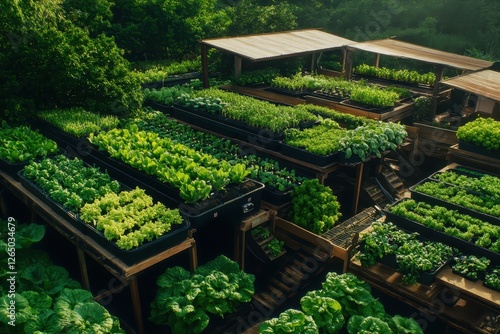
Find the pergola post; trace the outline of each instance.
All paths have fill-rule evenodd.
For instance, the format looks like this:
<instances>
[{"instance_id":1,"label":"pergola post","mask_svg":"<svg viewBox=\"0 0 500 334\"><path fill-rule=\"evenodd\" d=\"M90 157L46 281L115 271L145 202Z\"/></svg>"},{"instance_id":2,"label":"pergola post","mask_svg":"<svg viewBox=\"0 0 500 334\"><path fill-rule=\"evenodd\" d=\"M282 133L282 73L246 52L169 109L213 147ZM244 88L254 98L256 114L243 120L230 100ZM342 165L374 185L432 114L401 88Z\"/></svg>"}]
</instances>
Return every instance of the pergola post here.
<instances>
[{"instance_id":1,"label":"pergola post","mask_svg":"<svg viewBox=\"0 0 500 334\"><path fill-rule=\"evenodd\" d=\"M380 60L381 56L380 53L376 53L375 56L374 62L374 66L377 68L379 68L380 64Z\"/></svg>"},{"instance_id":2,"label":"pergola post","mask_svg":"<svg viewBox=\"0 0 500 334\"><path fill-rule=\"evenodd\" d=\"M353 50L347 48L345 54L345 62L344 60L345 66L345 80L350 81L352 76L353 60Z\"/></svg>"},{"instance_id":3,"label":"pergola post","mask_svg":"<svg viewBox=\"0 0 500 334\"><path fill-rule=\"evenodd\" d=\"M242 64L242 58L238 56L235 55L234 58L234 77L237 81L241 74Z\"/></svg>"},{"instance_id":4,"label":"pergola post","mask_svg":"<svg viewBox=\"0 0 500 334\"><path fill-rule=\"evenodd\" d=\"M433 93L431 100L431 112L430 116L431 120L433 120L435 116L437 111L438 101L440 89L440 83L442 79L444 70L444 66L440 65L437 65L435 69L435 74L436 80L434 84Z\"/></svg>"},{"instance_id":5,"label":"pergola post","mask_svg":"<svg viewBox=\"0 0 500 334\"><path fill-rule=\"evenodd\" d=\"M208 89L209 85L209 81L208 66L208 55L207 57L208 52L208 48L205 44L201 44L201 53L202 71L202 75L203 87Z\"/></svg>"}]
</instances>

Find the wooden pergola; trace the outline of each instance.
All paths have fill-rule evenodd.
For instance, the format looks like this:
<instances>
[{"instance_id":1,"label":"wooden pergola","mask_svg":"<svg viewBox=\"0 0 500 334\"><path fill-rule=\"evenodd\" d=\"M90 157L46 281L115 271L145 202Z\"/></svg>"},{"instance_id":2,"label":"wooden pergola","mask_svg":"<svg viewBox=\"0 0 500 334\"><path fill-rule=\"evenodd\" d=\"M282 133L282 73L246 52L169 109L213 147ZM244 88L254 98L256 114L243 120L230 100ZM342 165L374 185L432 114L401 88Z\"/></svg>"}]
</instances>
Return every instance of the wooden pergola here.
<instances>
[{"instance_id":1,"label":"wooden pergola","mask_svg":"<svg viewBox=\"0 0 500 334\"><path fill-rule=\"evenodd\" d=\"M375 54L375 66L379 67L380 55L390 56L399 58L416 60L435 65L435 69L436 81L433 88L433 112L435 113L437 106L437 100L439 93L439 85L443 76L443 72L445 67L462 70L463 74L488 68L493 64L492 62L439 50L389 38L387 39L375 40L351 44L346 46L345 69L346 71L345 76L347 80L351 79L353 62L352 55L356 50L360 50L373 53Z\"/></svg>"},{"instance_id":2,"label":"wooden pergola","mask_svg":"<svg viewBox=\"0 0 500 334\"><path fill-rule=\"evenodd\" d=\"M241 72L242 58L254 62L273 60L312 54L313 56L311 68L314 68L316 54L321 52L334 50L343 48L348 45L356 42L344 38L315 29L307 29L305 30L299 30L275 33L259 34L234 37L201 40L202 71L204 87L208 87L208 63L207 56L208 48L212 47L234 55L234 69L235 77L239 76Z\"/></svg>"},{"instance_id":3,"label":"wooden pergola","mask_svg":"<svg viewBox=\"0 0 500 334\"><path fill-rule=\"evenodd\" d=\"M442 84L468 92L473 94L482 96L500 102L500 72L487 69L456 77L442 81Z\"/></svg>"}]
</instances>

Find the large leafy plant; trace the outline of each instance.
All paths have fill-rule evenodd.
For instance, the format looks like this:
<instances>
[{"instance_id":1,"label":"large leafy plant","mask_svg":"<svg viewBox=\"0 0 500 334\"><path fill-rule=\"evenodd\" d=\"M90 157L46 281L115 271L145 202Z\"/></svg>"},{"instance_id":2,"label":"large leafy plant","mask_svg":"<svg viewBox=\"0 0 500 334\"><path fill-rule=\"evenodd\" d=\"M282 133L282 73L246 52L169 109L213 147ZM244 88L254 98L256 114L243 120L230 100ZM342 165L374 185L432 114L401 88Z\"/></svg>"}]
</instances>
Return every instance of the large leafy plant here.
<instances>
[{"instance_id":1,"label":"large leafy plant","mask_svg":"<svg viewBox=\"0 0 500 334\"><path fill-rule=\"evenodd\" d=\"M4 119L0 128L0 158L10 163L28 162L37 158L42 158L48 155L58 153L58 148L56 142L45 137L36 131L27 126L10 127Z\"/></svg>"},{"instance_id":2,"label":"large leafy plant","mask_svg":"<svg viewBox=\"0 0 500 334\"><path fill-rule=\"evenodd\" d=\"M209 324L209 314L216 314L222 316L235 310L239 304L251 301L254 291L254 283L255 277L240 270L238 264L223 255L219 256L196 269L193 274L178 266L169 268L156 280L159 288L151 305L151 313L150 320L157 324L167 324L173 333L201 333Z\"/></svg>"},{"instance_id":3,"label":"large leafy plant","mask_svg":"<svg viewBox=\"0 0 500 334\"><path fill-rule=\"evenodd\" d=\"M300 186L295 187L291 194L292 198L290 217L292 222L316 234L322 234L331 229L341 216L340 207L337 197L333 194L332 189L327 186L320 184L319 180L315 179L304 180Z\"/></svg>"}]
</instances>

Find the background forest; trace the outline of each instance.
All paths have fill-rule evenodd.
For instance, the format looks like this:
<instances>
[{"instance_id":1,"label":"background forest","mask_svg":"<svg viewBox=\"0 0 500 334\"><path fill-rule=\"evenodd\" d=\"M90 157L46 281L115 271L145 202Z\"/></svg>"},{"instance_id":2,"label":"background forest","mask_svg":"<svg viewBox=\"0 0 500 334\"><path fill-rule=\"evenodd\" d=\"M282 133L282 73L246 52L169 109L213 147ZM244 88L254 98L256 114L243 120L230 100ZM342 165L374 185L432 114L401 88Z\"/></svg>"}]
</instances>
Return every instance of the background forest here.
<instances>
[{"instance_id":1,"label":"background forest","mask_svg":"<svg viewBox=\"0 0 500 334\"><path fill-rule=\"evenodd\" d=\"M132 69L144 61L185 61L199 58L199 39L308 28L319 28L331 33L358 41L370 40L394 36L398 39L446 51L493 60L500 59L500 0L494 0L288 0L81 0L0 0L0 117L14 120L44 108L81 106L94 111L119 114L140 108L142 101L141 80Z\"/></svg>"}]
</instances>

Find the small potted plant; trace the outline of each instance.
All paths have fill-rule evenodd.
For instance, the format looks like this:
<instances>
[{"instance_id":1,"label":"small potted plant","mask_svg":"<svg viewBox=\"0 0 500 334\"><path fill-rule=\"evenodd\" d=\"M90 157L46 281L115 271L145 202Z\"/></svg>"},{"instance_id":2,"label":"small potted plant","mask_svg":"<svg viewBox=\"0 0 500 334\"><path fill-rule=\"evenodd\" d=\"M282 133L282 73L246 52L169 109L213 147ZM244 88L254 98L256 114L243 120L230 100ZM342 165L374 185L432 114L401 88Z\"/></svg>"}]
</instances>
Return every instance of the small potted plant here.
<instances>
[{"instance_id":1,"label":"small potted plant","mask_svg":"<svg viewBox=\"0 0 500 334\"><path fill-rule=\"evenodd\" d=\"M478 257L474 255L462 255L454 258L453 260L454 262L451 267L453 272L470 280L475 281L483 277L486 271L489 267L491 262L488 258L484 257Z\"/></svg>"}]
</instances>

